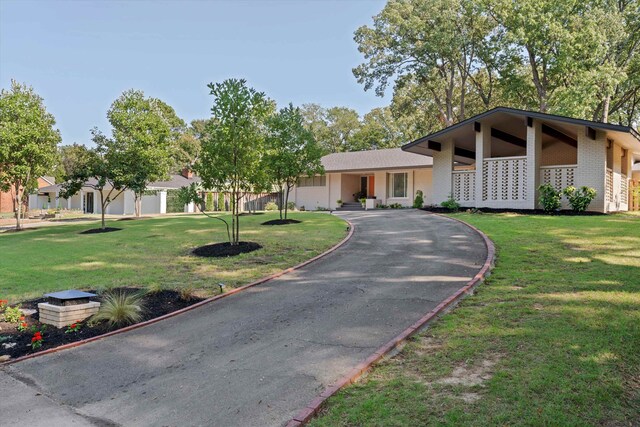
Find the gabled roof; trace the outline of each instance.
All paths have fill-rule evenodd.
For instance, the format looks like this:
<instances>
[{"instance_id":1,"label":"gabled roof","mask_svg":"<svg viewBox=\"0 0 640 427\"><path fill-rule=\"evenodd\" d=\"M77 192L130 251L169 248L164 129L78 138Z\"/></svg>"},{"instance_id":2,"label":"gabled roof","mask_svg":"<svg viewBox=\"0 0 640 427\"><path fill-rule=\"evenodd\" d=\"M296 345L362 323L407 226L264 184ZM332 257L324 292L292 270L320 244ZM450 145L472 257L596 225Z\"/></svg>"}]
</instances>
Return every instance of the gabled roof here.
<instances>
[{"instance_id":1,"label":"gabled roof","mask_svg":"<svg viewBox=\"0 0 640 427\"><path fill-rule=\"evenodd\" d=\"M321 160L326 172L370 171L372 170L393 169L422 168L432 167L432 158L404 151L400 148L393 148L391 149L369 150L365 151L334 153L324 156Z\"/></svg>"},{"instance_id":2,"label":"gabled roof","mask_svg":"<svg viewBox=\"0 0 640 427\"><path fill-rule=\"evenodd\" d=\"M571 133L580 126L604 131L614 138L622 139L627 146L634 147L633 151L640 154L640 133L631 127L609 123L605 123L550 114L504 107L497 107L487 111L413 141L403 146L402 150L429 156L433 151L428 147L429 141L442 142L451 137L456 143L456 147L461 147L468 151L475 152L475 143L469 140L474 138L474 123L479 122L495 125L505 124L509 121L520 120L524 121L528 118L537 119L549 125L555 126L563 132ZM465 146L465 144L471 143L471 146Z\"/></svg>"},{"instance_id":3,"label":"gabled roof","mask_svg":"<svg viewBox=\"0 0 640 427\"><path fill-rule=\"evenodd\" d=\"M188 186L192 183L198 183L202 181L198 176L194 175L190 178L187 178L182 175L178 174L173 174L169 176L169 180L153 182L148 184L147 188L151 190L156 189L178 189L185 186Z\"/></svg>"}]
</instances>

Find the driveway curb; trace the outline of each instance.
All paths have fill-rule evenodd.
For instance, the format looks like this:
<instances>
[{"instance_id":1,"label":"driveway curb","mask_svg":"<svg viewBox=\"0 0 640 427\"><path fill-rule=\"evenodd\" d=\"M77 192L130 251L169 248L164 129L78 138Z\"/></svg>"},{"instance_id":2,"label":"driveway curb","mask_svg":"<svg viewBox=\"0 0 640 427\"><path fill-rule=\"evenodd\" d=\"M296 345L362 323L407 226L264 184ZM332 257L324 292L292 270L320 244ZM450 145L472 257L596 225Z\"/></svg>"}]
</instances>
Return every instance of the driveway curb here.
<instances>
[{"instance_id":1,"label":"driveway curb","mask_svg":"<svg viewBox=\"0 0 640 427\"><path fill-rule=\"evenodd\" d=\"M487 256L483 265L476 275L464 286L386 344L381 347L335 383L327 387L320 395L315 398L291 420L287 423L287 427L303 426L317 414L326 401L344 387L355 382L378 362L430 322L468 294L488 276L493 266L495 258L495 247L492 241L481 231L475 227L459 219L433 213L428 214L434 215L461 223L473 230L481 236L487 249Z\"/></svg>"},{"instance_id":2,"label":"driveway curb","mask_svg":"<svg viewBox=\"0 0 640 427\"><path fill-rule=\"evenodd\" d=\"M348 224L349 228L347 236L338 243L326 251L310 259L292 267L262 278L243 286L228 291L224 293L204 300L179 310L142 322L100 335L60 346L35 353L23 356L0 363L0 367L6 366L26 360L68 349L76 347L108 337L140 328L147 326L192 310L215 301L243 291L252 287L265 283L283 275L299 269L308 265L316 261L337 250L350 240L354 233L354 226L348 219L340 217Z\"/></svg>"}]
</instances>

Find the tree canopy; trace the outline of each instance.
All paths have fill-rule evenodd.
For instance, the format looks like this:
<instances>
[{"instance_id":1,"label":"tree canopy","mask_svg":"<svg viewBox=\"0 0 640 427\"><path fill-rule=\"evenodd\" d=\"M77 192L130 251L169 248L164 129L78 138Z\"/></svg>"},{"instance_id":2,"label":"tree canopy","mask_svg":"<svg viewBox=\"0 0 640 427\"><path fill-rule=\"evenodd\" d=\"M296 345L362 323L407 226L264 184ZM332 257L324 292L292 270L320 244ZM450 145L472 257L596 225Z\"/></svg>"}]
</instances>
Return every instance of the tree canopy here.
<instances>
[{"instance_id":1,"label":"tree canopy","mask_svg":"<svg viewBox=\"0 0 640 427\"><path fill-rule=\"evenodd\" d=\"M12 190L16 215L16 229L21 229L22 223L23 206L29 193L37 187L37 179L51 169L56 159L56 148L61 139L59 131L54 128L55 122L54 116L47 111L42 98L30 87L12 80L10 89L0 91L0 190Z\"/></svg>"}]
</instances>

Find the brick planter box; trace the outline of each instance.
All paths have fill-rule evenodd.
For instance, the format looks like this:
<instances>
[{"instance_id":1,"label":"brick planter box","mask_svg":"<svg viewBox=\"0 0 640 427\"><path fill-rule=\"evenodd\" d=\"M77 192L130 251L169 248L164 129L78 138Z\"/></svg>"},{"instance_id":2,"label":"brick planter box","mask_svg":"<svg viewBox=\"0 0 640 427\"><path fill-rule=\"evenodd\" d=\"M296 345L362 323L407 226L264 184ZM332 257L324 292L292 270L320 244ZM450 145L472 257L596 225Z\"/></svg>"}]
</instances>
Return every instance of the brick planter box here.
<instances>
[{"instance_id":1,"label":"brick planter box","mask_svg":"<svg viewBox=\"0 0 640 427\"><path fill-rule=\"evenodd\" d=\"M82 304L69 305L63 306L55 305L48 303L38 303L39 319L41 323L52 325L58 328L62 328L87 318L98 312L100 306L100 302L89 302Z\"/></svg>"}]
</instances>

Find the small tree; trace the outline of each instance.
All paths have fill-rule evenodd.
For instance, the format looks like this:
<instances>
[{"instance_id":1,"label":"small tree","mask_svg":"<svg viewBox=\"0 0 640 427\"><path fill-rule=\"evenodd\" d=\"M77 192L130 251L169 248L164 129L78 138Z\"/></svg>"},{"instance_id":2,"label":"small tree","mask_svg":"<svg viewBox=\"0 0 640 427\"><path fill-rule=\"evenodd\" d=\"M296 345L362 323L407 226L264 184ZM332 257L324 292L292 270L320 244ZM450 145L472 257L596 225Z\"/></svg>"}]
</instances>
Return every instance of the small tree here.
<instances>
[{"instance_id":1,"label":"small tree","mask_svg":"<svg viewBox=\"0 0 640 427\"><path fill-rule=\"evenodd\" d=\"M311 176L325 172L321 162L322 150L311 132L305 127L304 120L299 108L295 108L290 104L267 120L267 153L264 158L265 169L279 193L279 202L280 219L286 218L288 213L288 200L290 192L300 177L304 175Z\"/></svg>"},{"instance_id":2,"label":"small tree","mask_svg":"<svg viewBox=\"0 0 640 427\"><path fill-rule=\"evenodd\" d=\"M108 206L111 202L126 190L130 182L129 163L124 152L120 151L120 145L105 136L95 127L92 131L92 139L96 146L92 149L84 148L85 152L78 156L72 170L65 177L60 194L62 198L69 198L76 194L85 186L99 192L100 196L101 216L101 228L105 230L105 213Z\"/></svg>"},{"instance_id":3,"label":"small tree","mask_svg":"<svg viewBox=\"0 0 640 427\"><path fill-rule=\"evenodd\" d=\"M113 140L123 154L123 160L127 162L128 182L128 188L134 191L135 197L135 216L141 216L141 198L149 182L163 179L169 174L173 161L171 157L172 151L178 151L181 134L186 124L178 117L170 106L158 99L145 97L143 91L133 90L128 90L115 100L107 113L108 120L112 126Z\"/></svg>"},{"instance_id":4,"label":"small tree","mask_svg":"<svg viewBox=\"0 0 640 427\"><path fill-rule=\"evenodd\" d=\"M417 190L413 205L414 208L418 208L418 209L423 207L424 203L423 193L422 190Z\"/></svg>"},{"instance_id":5,"label":"small tree","mask_svg":"<svg viewBox=\"0 0 640 427\"><path fill-rule=\"evenodd\" d=\"M232 210L232 232L231 244L236 246L239 242L240 224L239 219L241 200L246 193L254 190L255 184L259 179L261 157L263 152L264 134L263 125L265 120L273 110L273 103L267 99L265 95L247 86L245 80L229 79L219 83L209 83L210 93L215 98L212 110L212 121L207 122L207 129L203 139L200 156L193 167L201 178L203 187L229 193Z\"/></svg>"},{"instance_id":6,"label":"small tree","mask_svg":"<svg viewBox=\"0 0 640 427\"><path fill-rule=\"evenodd\" d=\"M57 157L56 147L61 139L59 131L53 128L55 121L54 117L46 111L42 98L35 93L32 88L12 80L10 90L0 90L0 190L13 192L13 200L17 230L22 229L22 223L23 207L30 192L37 188L37 179L53 166Z\"/></svg>"}]
</instances>

